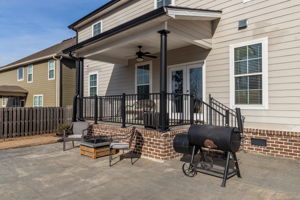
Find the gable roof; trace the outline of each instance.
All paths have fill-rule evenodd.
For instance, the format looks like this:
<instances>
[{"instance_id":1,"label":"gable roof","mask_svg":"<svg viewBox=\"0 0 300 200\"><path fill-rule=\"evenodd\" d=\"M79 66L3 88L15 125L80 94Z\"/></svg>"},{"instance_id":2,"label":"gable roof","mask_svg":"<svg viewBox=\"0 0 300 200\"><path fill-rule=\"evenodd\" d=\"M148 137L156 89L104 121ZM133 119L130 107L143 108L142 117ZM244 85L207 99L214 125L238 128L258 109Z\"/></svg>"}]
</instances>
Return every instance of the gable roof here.
<instances>
[{"instance_id":1,"label":"gable roof","mask_svg":"<svg viewBox=\"0 0 300 200\"><path fill-rule=\"evenodd\" d=\"M159 17L166 15L171 16L176 15L176 12L184 12L186 16L188 16L187 12L192 12L193 16L195 14L199 15L206 17L216 19L221 17L222 11L216 10L199 9L184 7L164 6L166 7L161 7L149 12L144 14L145 15L140 16L113 28L93 37L83 41L63 50L63 53L69 53L82 48L90 45L94 43L108 38L120 33L137 26L149 21L156 19Z\"/></svg>"},{"instance_id":2,"label":"gable roof","mask_svg":"<svg viewBox=\"0 0 300 200\"><path fill-rule=\"evenodd\" d=\"M110 1L103 5L98 8L85 16L81 18L75 22L68 26L68 28L73 29L71 30L76 30L76 26L91 18L97 18L98 17L105 13L106 13L112 10L121 5L125 4L125 3L130 1L128 0L110 0ZM94 19L90 19L92 20ZM87 21L86 23L88 23Z\"/></svg>"},{"instance_id":3,"label":"gable roof","mask_svg":"<svg viewBox=\"0 0 300 200\"><path fill-rule=\"evenodd\" d=\"M10 68L15 67L22 65L30 64L34 62L52 57L58 55L67 56L69 55L61 55L63 54L62 51L63 50L76 44L76 39L75 37L63 41L50 47L45 49L26 57L9 64L2 67L0 67L0 71Z\"/></svg>"}]
</instances>

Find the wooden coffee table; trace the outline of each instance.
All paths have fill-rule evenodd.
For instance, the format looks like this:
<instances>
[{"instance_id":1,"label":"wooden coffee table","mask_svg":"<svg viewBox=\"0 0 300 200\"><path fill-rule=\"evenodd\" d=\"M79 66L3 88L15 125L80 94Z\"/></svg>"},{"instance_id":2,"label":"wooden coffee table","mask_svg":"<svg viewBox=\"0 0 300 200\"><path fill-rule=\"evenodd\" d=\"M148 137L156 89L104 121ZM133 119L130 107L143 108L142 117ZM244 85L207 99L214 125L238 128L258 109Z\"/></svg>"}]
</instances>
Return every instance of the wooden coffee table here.
<instances>
[{"instance_id":1,"label":"wooden coffee table","mask_svg":"<svg viewBox=\"0 0 300 200\"><path fill-rule=\"evenodd\" d=\"M80 154L83 155L87 156L91 158L96 159L101 157L108 156L110 152L109 151L109 146L111 142L106 139L98 138L96 139L91 139L87 141L81 142L80 147ZM112 150L112 154L116 154L119 153L115 150Z\"/></svg>"}]
</instances>

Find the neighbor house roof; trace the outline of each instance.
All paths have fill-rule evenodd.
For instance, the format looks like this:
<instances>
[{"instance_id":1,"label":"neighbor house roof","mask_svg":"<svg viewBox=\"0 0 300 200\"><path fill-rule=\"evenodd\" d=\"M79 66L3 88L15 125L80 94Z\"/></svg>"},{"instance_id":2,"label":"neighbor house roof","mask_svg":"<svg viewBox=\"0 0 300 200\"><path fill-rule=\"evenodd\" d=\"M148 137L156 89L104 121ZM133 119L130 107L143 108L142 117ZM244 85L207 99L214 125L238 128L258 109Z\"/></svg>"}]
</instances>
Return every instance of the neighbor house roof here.
<instances>
[{"instance_id":1,"label":"neighbor house roof","mask_svg":"<svg viewBox=\"0 0 300 200\"><path fill-rule=\"evenodd\" d=\"M45 49L26 57L14 62L0 68L0 71L5 70L9 68L17 67L23 65L31 64L31 63L46 59L51 58L51 57L60 55L65 56L69 56L67 55L63 55L62 50L76 44L76 39L75 37L63 41L50 47Z\"/></svg>"},{"instance_id":2,"label":"neighbor house roof","mask_svg":"<svg viewBox=\"0 0 300 200\"><path fill-rule=\"evenodd\" d=\"M2 85L0 87L0 96L26 96L28 92L28 91L18 86Z\"/></svg>"},{"instance_id":3,"label":"neighbor house roof","mask_svg":"<svg viewBox=\"0 0 300 200\"><path fill-rule=\"evenodd\" d=\"M105 39L132 28L139 25L165 15L172 17L176 15L178 12L182 12L186 15L188 15L188 12L192 13L193 15L198 16L216 18L220 18L222 11L213 10L201 9L197 9L184 7L164 6L166 7L161 7L136 18L120 25L93 37L83 41L79 43L64 50L63 51L64 53L68 53L87 46L91 44Z\"/></svg>"}]
</instances>

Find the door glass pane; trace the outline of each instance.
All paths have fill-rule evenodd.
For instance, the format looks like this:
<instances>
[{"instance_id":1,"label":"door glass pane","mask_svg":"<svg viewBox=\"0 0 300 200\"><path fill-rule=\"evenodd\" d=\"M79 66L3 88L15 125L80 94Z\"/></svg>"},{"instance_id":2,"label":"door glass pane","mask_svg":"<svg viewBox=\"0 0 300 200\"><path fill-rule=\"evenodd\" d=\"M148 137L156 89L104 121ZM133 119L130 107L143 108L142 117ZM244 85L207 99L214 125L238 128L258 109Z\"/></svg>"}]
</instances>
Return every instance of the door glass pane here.
<instances>
[{"instance_id":1,"label":"door glass pane","mask_svg":"<svg viewBox=\"0 0 300 200\"><path fill-rule=\"evenodd\" d=\"M202 98L203 91L202 84L202 68L191 68L189 74L190 72L190 94L194 96L196 98L194 99L201 100Z\"/></svg>"},{"instance_id":2,"label":"door glass pane","mask_svg":"<svg viewBox=\"0 0 300 200\"><path fill-rule=\"evenodd\" d=\"M202 98L203 91L202 82L202 68L191 68L189 71L189 79L190 89L189 89L190 94L194 96L194 112L197 113L201 110L201 107L200 107L203 96Z\"/></svg>"},{"instance_id":3,"label":"door glass pane","mask_svg":"<svg viewBox=\"0 0 300 200\"><path fill-rule=\"evenodd\" d=\"M137 86L138 100L142 100L149 99L150 88L149 85L143 85L141 86Z\"/></svg>"},{"instance_id":4,"label":"door glass pane","mask_svg":"<svg viewBox=\"0 0 300 200\"><path fill-rule=\"evenodd\" d=\"M183 96L181 95L175 95L178 94L183 94L183 70L179 70L177 71L173 71L172 74L172 93L175 94L174 96L172 110L174 112L183 112Z\"/></svg>"}]
</instances>

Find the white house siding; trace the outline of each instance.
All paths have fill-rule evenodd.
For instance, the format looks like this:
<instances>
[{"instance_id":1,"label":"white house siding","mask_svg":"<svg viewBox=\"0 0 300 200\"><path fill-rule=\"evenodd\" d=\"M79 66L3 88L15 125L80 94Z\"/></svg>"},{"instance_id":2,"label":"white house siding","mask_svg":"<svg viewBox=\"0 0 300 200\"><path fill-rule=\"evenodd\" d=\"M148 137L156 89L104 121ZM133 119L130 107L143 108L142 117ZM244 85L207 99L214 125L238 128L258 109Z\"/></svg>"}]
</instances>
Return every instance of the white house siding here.
<instances>
[{"instance_id":1,"label":"white house siding","mask_svg":"<svg viewBox=\"0 0 300 200\"><path fill-rule=\"evenodd\" d=\"M269 47L269 109L265 110L243 110L243 113L246 117L246 127L277 130L300 131L300 58L299 54L300 50L300 1L294 0L253 0L245 3L241 0L176 0L176 5L182 7L186 7L217 10L223 10L222 17L212 38L213 47L207 58L207 67L206 88L207 94L211 93L215 97L225 104L229 105L230 98L229 77L229 46L232 44L268 37ZM103 17L103 22L104 30L106 30L145 13L153 9L154 5L153 1L149 1L141 0L122 9L118 9L114 12ZM247 29L238 31L237 27L238 21L244 19L249 19L249 24ZM134 81L134 72L132 69L127 71L126 78L131 77ZM88 38L88 34L81 33L80 40ZM125 68L122 68L124 76L126 72ZM107 76L112 72L106 72Z\"/></svg>"}]
</instances>

